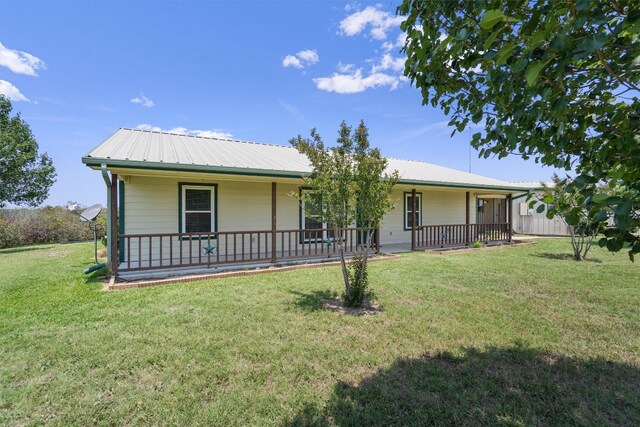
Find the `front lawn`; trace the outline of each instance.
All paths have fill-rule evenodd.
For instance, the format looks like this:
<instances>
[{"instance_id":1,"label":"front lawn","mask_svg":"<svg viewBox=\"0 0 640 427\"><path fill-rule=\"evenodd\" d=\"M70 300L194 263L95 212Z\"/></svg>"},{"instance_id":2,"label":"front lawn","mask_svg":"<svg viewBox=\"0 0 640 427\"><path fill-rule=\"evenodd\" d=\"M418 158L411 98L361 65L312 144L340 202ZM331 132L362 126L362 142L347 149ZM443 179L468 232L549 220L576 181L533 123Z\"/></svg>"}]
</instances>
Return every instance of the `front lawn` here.
<instances>
[{"instance_id":1,"label":"front lawn","mask_svg":"<svg viewBox=\"0 0 640 427\"><path fill-rule=\"evenodd\" d=\"M595 248L589 261L578 263L563 257L571 251L566 239L541 239L538 245L449 255L414 253L370 265L370 281L383 310L380 314L357 317L324 310L321 300L341 291L339 268L330 267L103 293L100 283L81 274L91 261L93 244L48 245L0 251L0 425L42 424L65 425L389 425L460 424L551 425L640 425L640 266L629 262L626 254L613 255Z\"/></svg>"}]
</instances>

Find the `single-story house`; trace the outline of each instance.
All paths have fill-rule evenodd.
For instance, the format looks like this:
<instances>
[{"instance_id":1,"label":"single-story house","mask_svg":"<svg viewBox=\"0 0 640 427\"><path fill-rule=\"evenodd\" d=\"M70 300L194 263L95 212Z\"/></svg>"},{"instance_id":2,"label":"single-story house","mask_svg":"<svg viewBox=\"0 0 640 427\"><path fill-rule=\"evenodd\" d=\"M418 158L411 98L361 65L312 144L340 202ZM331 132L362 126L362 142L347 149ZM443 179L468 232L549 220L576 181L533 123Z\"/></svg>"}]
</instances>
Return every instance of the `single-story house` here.
<instances>
[{"instance_id":1,"label":"single-story house","mask_svg":"<svg viewBox=\"0 0 640 427\"><path fill-rule=\"evenodd\" d=\"M330 232L309 206L305 206L292 194L307 191L302 178L312 172L307 158L292 147L278 145L121 128L82 158L84 164L102 173L109 192L108 209L109 262L113 273L124 275L129 272L156 270L175 271L186 268L215 268L285 262L336 256L336 248ZM419 161L389 158L389 171L398 170L400 178L394 189L395 208L387 214L372 243L376 250L386 251L468 245L476 242L509 242L512 238L513 201L531 190L525 186ZM355 226L347 230L345 247L348 252L355 252L362 248L362 239Z\"/></svg>"}]
</instances>

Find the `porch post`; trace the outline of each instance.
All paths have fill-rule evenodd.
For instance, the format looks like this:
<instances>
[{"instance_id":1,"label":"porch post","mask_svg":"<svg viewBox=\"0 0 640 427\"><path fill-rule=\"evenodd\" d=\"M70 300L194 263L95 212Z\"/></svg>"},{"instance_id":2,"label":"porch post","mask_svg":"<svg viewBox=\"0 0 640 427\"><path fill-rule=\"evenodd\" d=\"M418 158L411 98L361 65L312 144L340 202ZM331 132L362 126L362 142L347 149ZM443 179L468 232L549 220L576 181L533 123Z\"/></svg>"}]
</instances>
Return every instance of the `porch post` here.
<instances>
[{"instance_id":1,"label":"porch post","mask_svg":"<svg viewBox=\"0 0 640 427\"><path fill-rule=\"evenodd\" d=\"M109 221L111 222L110 233L108 238L111 243L110 248L110 263L111 261L110 269L112 276L116 276L118 268L118 236L117 213L117 191L118 185L117 174L112 173L111 177L110 196L111 203L110 217Z\"/></svg>"},{"instance_id":2,"label":"porch post","mask_svg":"<svg viewBox=\"0 0 640 427\"><path fill-rule=\"evenodd\" d=\"M465 228L465 237L466 245L470 243L469 233L470 219L470 193L468 190L466 193L466 201Z\"/></svg>"},{"instance_id":3,"label":"porch post","mask_svg":"<svg viewBox=\"0 0 640 427\"><path fill-rule=\"evenodd\" d=\"M376 253L379 253L380 251L380 229L379 227L375 229L374 235L375 243L375 247Z\"/></svg>"},{"instance_id":4,"label":"porch post","mask_svg":"<svg viewBox=\"0 0 640 427\"><path fill-rule=\"evenodd\" d=\"M272 201L271 206L272 204L271 215L271 233L272 237L271 248L271 262L274 263L276 262L276 202L276 182L272 182Z\"/></svg>"},{"instance_id":5,"label":"porch post","mask_svg":"<svg viewBox=\"0 0 640 427\"><path fill-rule=\"evenodd\" d=\"M508 234L509 242L512 242L513 218L513 206L512 202L513 198L513 193L511 193L507 195L508 212Z\"/></svg>"},{"instance_id":6,"label":"porch post","mask_svg":"<svg viewBox=\"0 0 640 427\"><path fill-rule=\"evenodd\" d=\"M416 246L416 190L417 189L413 188L411 193L412 195L412 205L411 238L411 251L415 250Z\"/></svg>"}]
</instances>

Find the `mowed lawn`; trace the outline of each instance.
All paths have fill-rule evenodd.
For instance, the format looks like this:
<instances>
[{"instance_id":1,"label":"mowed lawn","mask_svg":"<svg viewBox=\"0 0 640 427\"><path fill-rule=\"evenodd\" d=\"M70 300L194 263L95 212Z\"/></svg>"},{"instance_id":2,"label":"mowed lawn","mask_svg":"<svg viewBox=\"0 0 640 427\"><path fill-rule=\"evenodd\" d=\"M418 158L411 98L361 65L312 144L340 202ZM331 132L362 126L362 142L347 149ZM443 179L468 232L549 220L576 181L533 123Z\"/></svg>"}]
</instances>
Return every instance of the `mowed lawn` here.
<instances>
[{"instance_id":1,"label":"mowed lawn","mask_svg":"<svg viewBox=\"0 0 640 427\"><path fill-rule=\"evenodd\" d=\"M626 254L612 254L594 248L590 261L578 263L564 257L571 251L567 239L541 239L537 245L445 255L412 252L395 259L371 264L370 281L383 311L375 315L351 316L325 310L320 300L341 291L341 273L334 267L107 292L95 278L87 278L81 271L91 263L92 244L48 245L0 251L0 425L414 425L437 424L493 425L640 425L640 265L630 263Z\"/></svg>"}]
</instances>

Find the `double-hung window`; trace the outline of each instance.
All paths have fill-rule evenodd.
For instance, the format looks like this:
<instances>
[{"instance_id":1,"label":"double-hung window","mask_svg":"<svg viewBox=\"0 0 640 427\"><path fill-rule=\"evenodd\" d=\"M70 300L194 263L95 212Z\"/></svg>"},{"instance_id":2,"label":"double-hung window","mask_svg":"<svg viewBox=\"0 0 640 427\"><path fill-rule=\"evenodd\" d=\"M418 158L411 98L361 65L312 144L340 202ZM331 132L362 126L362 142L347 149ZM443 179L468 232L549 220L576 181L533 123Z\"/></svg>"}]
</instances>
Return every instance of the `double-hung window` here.
<instances>
[{"instance_id":1,"label":"double-hung window","mask_svg":"<svg viewBox=\"0 0 640 427\"><path fill-rule=\"evenodd\" d=\"M187 233L204 233L215 232L215 193L216 189L215 186L205 185L192 185L182 184L180 193L182 212L180 212L181 218L181 228L180 232Z\"/></svg>"},{"instance_id":2,"label":"double-hung window","mask_svg":"<svg viewBox=\"0 0 640 427\"><path fill-rule=\"evenodd\" d=\"M412 228L413 219L415 218L416 222L416 228L422 225L422 193L416 193L415 212L413 212L413 202L412 193L404 193L404 230L411 230Z\"/></svg>"},{"instance_id":3,"label":"double-hung window","mask_svg":"<svg viewBox=\"0 0 640 427\"><path fill-rule=\"evenodd\" d=\"M307 189L302 189L300 193L306 195L307 200L301 200L300 217L300 224L303 231L301 237L304 242L313 242L317 240L323 240L326 238L324 230L327 224L323 222L321 212L321 205L322 203L321 194Z\"/></svg>"}]
</instances>

